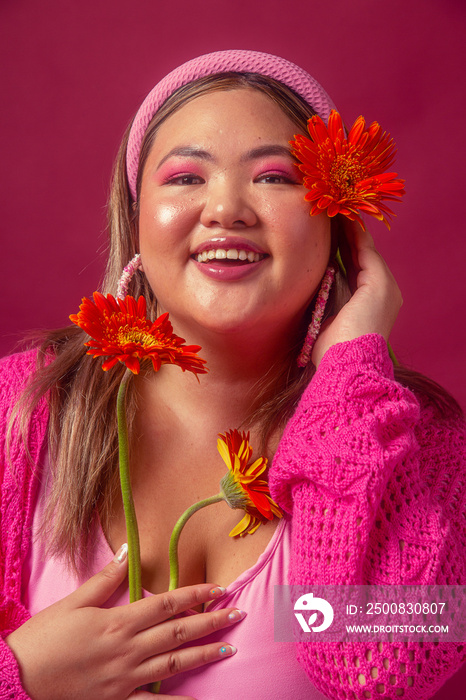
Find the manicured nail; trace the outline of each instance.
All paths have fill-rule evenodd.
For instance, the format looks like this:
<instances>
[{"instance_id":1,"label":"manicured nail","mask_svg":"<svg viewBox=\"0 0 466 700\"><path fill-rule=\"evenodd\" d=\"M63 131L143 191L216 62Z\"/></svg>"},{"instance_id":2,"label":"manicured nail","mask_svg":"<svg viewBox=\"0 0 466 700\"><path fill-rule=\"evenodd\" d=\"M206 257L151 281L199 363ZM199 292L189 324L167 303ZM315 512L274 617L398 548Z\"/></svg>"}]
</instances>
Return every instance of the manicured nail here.
<instances>
[{"instance_id":1,"label":"manicured nail","mask_svg":"<svg viewBox=\"0 0 466 700\"><path fill-rule=\"evenodd\" d=\"M221 647L219 651L219 655L222 657L226 656L230 656L236 654L237 650L237 648L231 645L226 645Z\"/></svg>"},{"instance_id":2,"label":"manicured nail","mask_svg":"<svg viewBox=\"0 0 466 700\"><path fill-rule=\"evenodd\" d=\"M241 610L237 610L231 611L228 616L228 619L233 622L239 621L243 619L244 619L247 614L245 611Z\"/></svg>"},{"instance_id":3,"label":"manicured nail","mask_svg":"<svg viewBox=\"0 0 466 700\"><path fill-rule=\"evenodd\" d=\"M120 564L124 562L126 560L128 552L128 547L127 543L124 543L117 552L114 557L113 561Z\"/></svg>"},{"instance_id":4,"label":"manicured nail","mask_svg":"<svg viewBox=\"0 0 466 700\"><path fill-rule=\"evenodd\" d=\"M212 589L211 588L210 594L212 597L217 598L221 596L226 592L226 588L219 586L216 587Z\"/></svg>"}]
</instances>

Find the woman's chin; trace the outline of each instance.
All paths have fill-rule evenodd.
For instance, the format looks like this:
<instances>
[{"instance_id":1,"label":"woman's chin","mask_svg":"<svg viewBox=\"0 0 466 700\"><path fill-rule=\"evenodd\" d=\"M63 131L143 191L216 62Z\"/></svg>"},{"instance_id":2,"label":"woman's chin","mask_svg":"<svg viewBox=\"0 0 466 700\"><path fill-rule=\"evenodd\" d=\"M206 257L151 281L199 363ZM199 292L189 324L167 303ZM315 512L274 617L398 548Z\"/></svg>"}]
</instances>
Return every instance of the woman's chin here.
<instances>
[{"instance_id":1,"label":"woman's chin","mask_svg":"<svg viewBox=\"0 0 466 700\"><path fill-rule=\"evenodd\" d=\"M216 346L221 353L227 351L229 345L236 352L251 355L256 354L264 354L264 347L275 348L276 353L286 350L301 325L297 318L285 320L278 311L265 316L264 309L247 311L244 308L240 314L238 308L226 310L217 308L192 317L177 318L173 316L172 320L175 332L182 336L190 344L198 344L202 347L213 350Z\"/></svg>"}]
</instances>

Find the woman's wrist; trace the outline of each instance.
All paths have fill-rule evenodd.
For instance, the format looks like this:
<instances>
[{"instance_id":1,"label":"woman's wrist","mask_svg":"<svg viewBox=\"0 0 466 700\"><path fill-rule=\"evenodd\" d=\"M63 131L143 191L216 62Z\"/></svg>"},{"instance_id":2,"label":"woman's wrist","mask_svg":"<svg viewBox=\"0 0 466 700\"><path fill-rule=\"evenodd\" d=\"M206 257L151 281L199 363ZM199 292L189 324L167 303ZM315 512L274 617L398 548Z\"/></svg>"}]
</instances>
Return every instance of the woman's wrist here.
<instances>
[{"instance_id":1,"label":"woman's wrist","mask_svg":"<svg viewBox=\"0 0 466 700\"><path fill-rule=\"evenodd\" d=\"M314 364L321 371L323 367L330 363L333 371L335 370L335 362L344 367L350 364L359 364L370 365L384 372L393 368L388 349L387 341L382 333L374 332L369 332L364 334L354 335L348 334L348 337L335 342L322 349Z\"/></svg>"}]
</instances>

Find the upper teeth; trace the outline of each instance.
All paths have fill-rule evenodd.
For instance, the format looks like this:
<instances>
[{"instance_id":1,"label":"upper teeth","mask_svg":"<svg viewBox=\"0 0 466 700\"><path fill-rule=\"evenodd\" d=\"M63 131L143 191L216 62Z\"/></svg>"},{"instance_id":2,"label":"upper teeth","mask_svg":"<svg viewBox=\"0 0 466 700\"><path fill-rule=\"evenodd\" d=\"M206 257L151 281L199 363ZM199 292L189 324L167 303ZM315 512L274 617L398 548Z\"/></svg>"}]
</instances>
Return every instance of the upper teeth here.
<instances>
[{"instance_id":1,"label":"upper teeth","mask_svg":"<svg viewBox=\"0 0 466 700\"><path fill-rule=\"evenodd\" d=\"M261 259L262 255L256 252L236 249L212 249L202 252L197 255L197 262L203 262L214 259L227 259L236 260L238 259L243 261L247 260L250 262L257 262Z\"/></svg>"}]
</instances>

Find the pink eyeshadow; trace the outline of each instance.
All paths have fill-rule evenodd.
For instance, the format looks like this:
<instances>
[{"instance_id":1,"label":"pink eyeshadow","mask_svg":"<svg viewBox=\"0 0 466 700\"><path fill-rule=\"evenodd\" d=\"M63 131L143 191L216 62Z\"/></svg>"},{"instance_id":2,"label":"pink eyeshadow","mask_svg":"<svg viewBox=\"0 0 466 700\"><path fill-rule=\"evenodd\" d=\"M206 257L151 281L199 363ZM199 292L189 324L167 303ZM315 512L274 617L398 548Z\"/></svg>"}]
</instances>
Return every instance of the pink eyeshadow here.
<instances>
[{"instance_id":1,"label":"pink eyeshadow","mask_svg":"<svg viewBox=\"0 0 466 700\"><path fill-rule=\"evenodd\" d=\"M282 162L265 161L255 164L253 177L257 177L264 173L274 173L285 176L289 178L296 178L298 172L291 162L289 165Z\"/></svg>"},{"instance_id":2,"label":"pink eyeshadow","mask_svg":"<svg viewBox=\"0 0 466 700\"><path fill-rule=\"evenodd\" d=\"M175 159L177 161L164 163L160 169L155 174L157 181L161 182L185 175L190 174L201 176L201 173L199 167L191 161L185 160L187 161Z\"/></svg>"}]
</instances>

